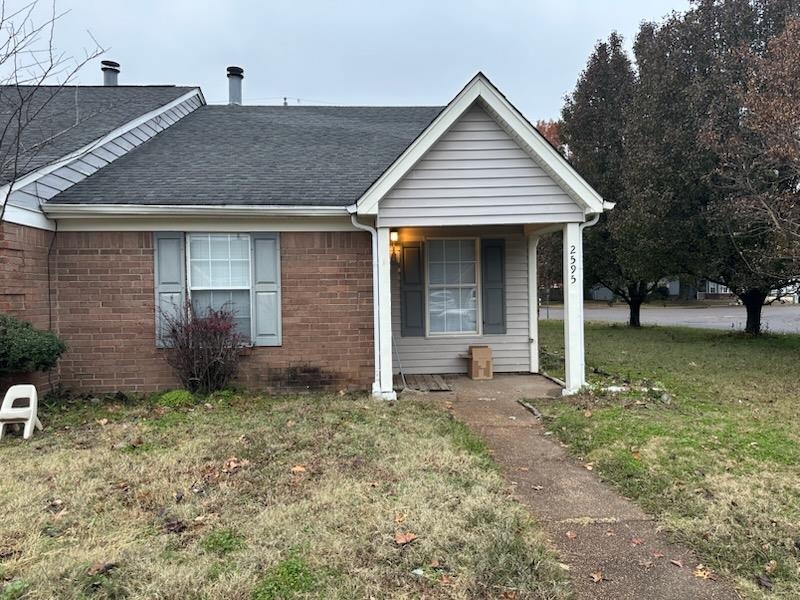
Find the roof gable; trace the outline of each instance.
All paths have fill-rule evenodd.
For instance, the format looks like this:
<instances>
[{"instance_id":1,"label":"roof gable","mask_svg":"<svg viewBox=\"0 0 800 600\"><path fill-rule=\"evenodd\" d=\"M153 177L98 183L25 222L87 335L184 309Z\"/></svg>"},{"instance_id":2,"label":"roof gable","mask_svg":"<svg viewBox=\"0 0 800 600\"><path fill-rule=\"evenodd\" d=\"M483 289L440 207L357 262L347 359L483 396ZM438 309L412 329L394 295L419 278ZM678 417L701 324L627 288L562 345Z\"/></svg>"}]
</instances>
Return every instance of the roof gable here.
<instances>
[{"instance_id":1,"label":"roof gable","mask_svg":"<svg viewBox=\"0 0 800 600\"><path fill-rule=\"evenodd\" d=\"M559 223L584 221L585 212L517 141L490 116L478 101L465 112L380 201L377 225L391 227L490 224Z\"/></svg>"},{"instance_id":2,"label":"roof gable","mask_svg":"<svg viewBox=\"0 0 800 600\"><path fill-rule=\"evenodd\" d=\"M602 198L575 170L567 161L505 97L482 73L478 73L419 136L414 140L397 160L386 169L350 210L359 214L378 215L380 202L412 169L471 107L477 104L499 124L516 142L559 186L587 214L595 214L614 206L604 202Z\"/></svg>"}]
</instances>

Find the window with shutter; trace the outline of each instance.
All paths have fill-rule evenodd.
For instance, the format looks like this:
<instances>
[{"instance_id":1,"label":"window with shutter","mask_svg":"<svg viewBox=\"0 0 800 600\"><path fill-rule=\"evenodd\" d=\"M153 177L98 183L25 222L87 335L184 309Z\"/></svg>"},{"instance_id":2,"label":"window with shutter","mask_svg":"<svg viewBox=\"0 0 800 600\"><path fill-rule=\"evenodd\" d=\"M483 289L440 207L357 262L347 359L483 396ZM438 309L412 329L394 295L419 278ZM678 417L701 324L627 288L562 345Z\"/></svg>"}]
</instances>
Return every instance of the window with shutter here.
<instances>
[{"instance_id":1,"label":"window with shutter","mask_svg":"<svg viewBox=\"0 0 800 600\"><path fill-rule=\"evenodd\" d=\"M210 308L217 310L224 308L233 312L240 332L251 343L258 346L275 346L281 344L281 311L279 238L277 233L232 234L226 233L159 233L155 234L155 257L157 346L164 347L163 315L165 311L182 310L186 292L195 309L201 314Z\"/></svg>"}]
</instances>

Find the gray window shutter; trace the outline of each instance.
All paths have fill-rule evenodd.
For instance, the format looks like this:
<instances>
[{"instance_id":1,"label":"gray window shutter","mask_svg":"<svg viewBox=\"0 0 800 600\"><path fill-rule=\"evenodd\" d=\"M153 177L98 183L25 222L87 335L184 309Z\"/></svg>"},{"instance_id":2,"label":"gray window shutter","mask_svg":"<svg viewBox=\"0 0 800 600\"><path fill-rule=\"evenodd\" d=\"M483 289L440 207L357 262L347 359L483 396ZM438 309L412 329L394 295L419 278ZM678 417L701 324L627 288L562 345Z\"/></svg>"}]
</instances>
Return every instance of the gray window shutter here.
<instances>
[{"instance_id":1,"label":"gray window shutter","mask_svg":"<svg viewBox=\"0 0 800 600\"><path fill-rule=\"evenodd\" d=\"M401 334L404 337L419 337L425 335L425 289L423 247L423 242L407 242L402 245L400 267L401 271L400 284Z\"/></svg>"},{"instance_id":2,"label":"gray window shutter","mask_svg":"<svg viewBox=\"0 0 800 600\"><path fill-rule=\"evenodd\" d=\"M154 252L156 327L156 347L165 347L164 314L174 314L184 308L186 282L185 273L185 262L184 255L185 249L184 234L176 232L155 232L154 237Z\"/></svg>"},{"instance_id":3,"label":"gray window shutter","mask_svg":"<svg viewBox=\"0 0 800 600\"><path fill-rule=\"evenodd\" d=\"M281 324L281 295L280 256L279 237L277 233L252 233L253 252L252 303L254 336L253 343L257 346L281 346L282 329Z\"/></svg>"},{"instance_id":4,"label":"gray window shutter","mask_svg":"<svg viewBox=\"0 0 800 600\"><path fill-rule=\"evenodd\" d=\"M499 239L495 240L481 240L482 288L483 334L506 334L505 272L505 240Z\"/></svg>"}]
</instances>

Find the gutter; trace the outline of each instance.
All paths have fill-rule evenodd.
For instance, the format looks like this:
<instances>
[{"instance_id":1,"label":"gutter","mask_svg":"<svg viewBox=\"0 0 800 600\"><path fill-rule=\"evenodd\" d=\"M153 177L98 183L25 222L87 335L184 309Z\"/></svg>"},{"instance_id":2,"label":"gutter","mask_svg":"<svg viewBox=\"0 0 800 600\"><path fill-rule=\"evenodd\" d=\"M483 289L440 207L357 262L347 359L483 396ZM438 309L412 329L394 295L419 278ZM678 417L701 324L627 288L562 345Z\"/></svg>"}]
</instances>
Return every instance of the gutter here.
<instances>
[{"instance_id":1,"label":"gutter","mask_svg":"<svg viewBox=\"0 0 800 600\"><path fill-rule=\"evenodd\" d=\"M358 215L354 212L349 211L351 207L348 208L353 226L360 230L367 231L371 234L372 247L373 293L373 324L374 338L373 342L374 348L374 379L372 391L374 395L381 395L380 370L380 303L378 295L378 269L377 254L378 250L377 231L374 227L360 223L357 219Z\"/></svg>"},{"instance_id":2,"label":"gutter","mask_svg":"<svg viewBox=\"0 0 800 600\"><path fill-rule=\"evenodd\" d=\"M109 217L130 216L273 216L298 217L345 216L349 213L346 207L309 206L253 205L137 205L127 204L60 204L56 202L46 202L42 208L45 213L55 218L83 218L89 216Z\"/></svg>"}]
</instances>

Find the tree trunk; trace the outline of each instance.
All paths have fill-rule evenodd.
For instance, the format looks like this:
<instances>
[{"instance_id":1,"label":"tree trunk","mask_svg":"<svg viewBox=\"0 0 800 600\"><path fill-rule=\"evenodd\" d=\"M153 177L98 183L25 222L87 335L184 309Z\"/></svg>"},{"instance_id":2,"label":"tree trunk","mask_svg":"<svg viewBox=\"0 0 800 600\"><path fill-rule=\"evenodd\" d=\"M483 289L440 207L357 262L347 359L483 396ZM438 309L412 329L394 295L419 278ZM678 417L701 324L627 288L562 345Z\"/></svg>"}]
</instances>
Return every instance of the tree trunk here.
<instances>
[{"instance_id":1,"label":"tree trunk","mask_svg":"<svg viewBox=\"0 0 800 600\"><path fill-rule=\"evenodd\" d=\"M751 289L740 295L740 298L746 309L747 317L745 332L752 335L757 336L761 334L761 317L764 301L767 297L767 293L757 289Z\"/></svg>"},{"instance_id":2,"label":"tree trunk","mask_svg":"<svg viewBox=\"0 0 800 600\"><path fill-rule=\"evenodd\" d=\"M648 288L646 282L639 281L634 284L628 285L627 290L628 292L627 303L629 307L629 326L635 328L641 327L640 314L642 305L647 298L648 292Z\"/></svg>"},{"instance_id":3,"label":"tree trunk","mask_svg":"<svg viewBox=\"0 0 800 600\"><path fill-rule=\"evenodd\" d=\"M629 326L635 328L641 327L640 314L641 310L642 300L638 298L632 298L629 302Z\"/></svg>"}]
</instances>

